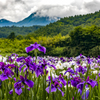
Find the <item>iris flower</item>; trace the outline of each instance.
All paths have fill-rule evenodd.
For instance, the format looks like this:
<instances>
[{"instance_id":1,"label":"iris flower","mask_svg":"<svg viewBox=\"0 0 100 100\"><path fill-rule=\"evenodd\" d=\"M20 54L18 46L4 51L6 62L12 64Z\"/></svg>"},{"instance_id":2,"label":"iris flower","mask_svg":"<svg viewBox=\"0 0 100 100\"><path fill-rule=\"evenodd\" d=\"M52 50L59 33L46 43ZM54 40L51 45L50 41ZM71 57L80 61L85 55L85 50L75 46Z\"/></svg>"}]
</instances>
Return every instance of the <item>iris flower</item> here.
<instances>
[{"instance_id":1,"label":"iris flower","mask_svg":"<svg viewBox=\"0 0 100 100\"><path fill-rule=\"evenodd\" d=\"M11 69L7 68L6 67L4 71L0 76L0 80L4 81L5 80L9 78L7 77L12 77L12 75L14 75L13 71Z\"/></svg>"},{"instance_id":2,"label":"iris flower","mask_svg":"<svg viewBox=\"0 0 100 100\"><path fill-rule=\"evenodd\" d=\"M93 88L97 85L97 81L95 81L91 79L90 80L88 75L86 82L92 86Z\"/></svg>"},{"instance_id":3,"label":"iris flower","mask_svg":"<svg viewBox=\"0 0 100 100\"><path fill-rule=\"evenodd\" d=\"M34 83L33 81L27 79L27 78L26 74L24 79L24 77L20 75L20 80L14 84L15 91L19 96L22 92L22 87L23 89L25 84L26 85L31 88L33 87ZM13 89L9 91L9 94L12 94L13 93ZM13 79L16 81L16 78ZM29 88L26 89L31 90Z\"/></svg>"},{"instance_id":4,"label":"iris flower","mask_svg":"<svg viewBox=\"0 0 100 100\"><path fill-rule=\"evenodd\" d=\"M42 46L39 44L38 45L36 41L35 43L30 45L30 46L25 48L25 49L27 53L35 49L39 49L38 50L45 53L46 52L46 48Z\"/></svg>"},{"instance_id":5,"label":"iris flower","mask_svg":"<svg viewBox=\"0 0 100 100\"><path fill-rule=\"evenodd\" d=\"M22 92L22 88L24 88L24 87L21 82L20 80L18 83L17 81L14 85L15 91L19 96ZM9 91L9 94L12 94L13 93L13 89Z\"/></svg>"},{"instance_id":6,"label":"iris flower","mask_svg":"<svg viewBox=\"0 0 100 100\"><path fill-rule=\"evenodd\" d=\"M31 88L33 87L34 83L33 81L27 79L27 78L26 74L24 79L24 77L20 75L21 82L24 84L25 84Z\"/></svg>"},{"instance_id":7,"label":"iris flower","mask_svg":"<svg viewBox=\"0 0 100 100\"><path fill-rule=\"evenodd\" d=\"M51 85L51 92L56 92L57 88L61 93L63 97L64 96L64 92L60 89L62 88L62 83L64 84L65 86L66 83L64 79L62 77L61 79L61 74L58 78L54 78L52 77L53 84L51 84L51 77L49 75L48 79L50 79L46 81L49 81L49 85L46 89L46 90L49 94L50 88L50 83ZM60 82L62 82L61 84Z\"/></svg>"},{"instance_id":8,"label":"iris flower","mask_svg":"<svg viewBox=\"0 0 100 100\"><path fill-rule=\"evenodd\" d=\"M82 95L82 91L84 91L83 89L85 82L84 80L83 82L81 82L77 85L78 91L78 93L79 91L81 96L82 96L82 100L84 100L88 99L89 93L88 85L85 86L85 90L84 94Z\"/></svg>"},{"instance_id":9,"label":"iris flower","mask_svg":"<svg viewBox=\"0 0 100 100\"><path fill-rule=\"evenodd\" d=\"M84 69L82 66L78 66L80 67L76 68L76 72L79 72L83 74L88 70L84 67Z\"/></svg>"},{"instance_id":10,"label":"iris flower","mask_svg":"<svg viewBox=\"0 0 100 100\"><path fill-rule=\"evenodd\" d=\"M66 72L65 71L64 75L68 72L72 74L74 74L74 70L72 69L70 68L72 67L68 68Z\"/></svg>"},{"instance_id":11,"label":"iris flower","mask_svg":"<svg viewBox=\"0 0 100 100\"><path fill-rule=\"evenodd\" d=\"M71 85L75 87L81 82L81 79L79 77L75 77L75 79L74 77L72 81L71 79Z\"/></svg>"}]
</instances>

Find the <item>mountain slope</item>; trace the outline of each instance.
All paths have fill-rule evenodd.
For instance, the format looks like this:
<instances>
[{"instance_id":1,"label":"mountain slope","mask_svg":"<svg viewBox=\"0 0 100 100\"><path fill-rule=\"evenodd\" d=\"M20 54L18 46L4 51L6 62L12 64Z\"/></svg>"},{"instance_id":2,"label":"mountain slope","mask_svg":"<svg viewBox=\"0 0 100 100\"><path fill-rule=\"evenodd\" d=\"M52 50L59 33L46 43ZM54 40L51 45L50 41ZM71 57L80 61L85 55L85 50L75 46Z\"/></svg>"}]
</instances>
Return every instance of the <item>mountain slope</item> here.
<instances>
[{"instance_id":1,"label":"mountain slope","mask_svg":"<svg viewBox=\"0 0 100 100\"><path fill-rule=\"evenodd\" d=\"M12 22L5 19L1 19L0 22L0 27L5 26L11 26L15 24L15 22Z\"/></svg>"},{"instance_id":2,"label":"mountain slope","mask_svg":"<svg viewBox=\"0 0 100 100\"><path fill-rule=\"evenodd\" d=\"M46 16L46 17L35 16L36 13L31 14L29 17L28 17L21 21L16 24L18 26L26 26L39 25L44 25L42 26L49 24L49 23L53 23L53 22L57 21L57 20L53 18L51 20L50 17Z\"/></svg>"},{"instance_id":3,"label":"mountain slope","mask_svg":"<svg viewBox=\"0 0 100 100\"><path fill-rule=\"evenodd\" d=\"M43 17L39 16L35 16L36 12L34 13L33 13L28 17L20 21L15 23L16 22L13 22L3 19L0 20L0 27L5 26L14 26L12 25L16 26L20 26L19 27L23 26L27 26L40 25L44 26L50 23L52 23L58 20L59 18L59 17L55 19L56 18L51 18L47 16Z\"/></svg>"},{"instance_id":4,"label":"mountain slope","mask_svg":"<svg viewBox=\"0 0 100 100\"><path fill-rule=\"evenodd\" d=\"M6 38L9 34L10 36L10 33L14 32L16 36L19 35L25 35L32 32L36 31L38 29L44 27L42 26L37 26L23 27L11 26L12 27L7 26L5 27L0 27L0 38Z\"/></svg>"},{"instance_id":5,"label":"mountain slope","mask_svg":"<svg viewBox=\"0 0 100 100\"><path fill-rule=\"evenodd\" d=\"M42 35L47 36L49 36L47 35L52 36L59 34L60 33L63 35L65 35L71 32L76 26L80 26L84 27L94 25L92 24L99 26L100 26L100 11L99 11L94 13L83 15L78 15L67 17L62 18L56 22L52 23L51 23L48 25L47 25L44 27L35 31L33 34L37 34L38 36L40 35L44 36Z\"/></svg>"}]
</instances>

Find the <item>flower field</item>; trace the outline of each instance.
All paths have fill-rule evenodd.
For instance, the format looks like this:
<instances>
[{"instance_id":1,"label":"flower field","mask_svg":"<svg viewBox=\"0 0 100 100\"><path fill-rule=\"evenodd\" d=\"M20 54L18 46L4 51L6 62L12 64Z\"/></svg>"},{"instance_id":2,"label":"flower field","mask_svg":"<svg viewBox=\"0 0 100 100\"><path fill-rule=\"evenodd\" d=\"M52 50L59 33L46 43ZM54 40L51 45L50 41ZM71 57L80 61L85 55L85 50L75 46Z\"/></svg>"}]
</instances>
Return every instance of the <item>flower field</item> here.
<instances>
[{"instance_id":1,"label":"flower field","mask_svg":"<svg viewBox=\"0 0 100 100\"><path fill-rule=\"evenodd\" d=\"M100 98L100 71L99 73L100 67L100 55L96 58L92 57L85 57L84 55L80 54L79 56L75 57L69 57L71 58L65 57L60 57L62 58L56 57L47 56L41 57L37 56L37 50L46 53L46 48L40 45L40 44L35 43L30 45L30 46L25 48L26 52L34 51L35 55L35 57L27 56L29 57L20 57L19 58L17 54L13 54L10 56L6 57L0 56L0 100L99 100Z\"/></svg>"}]
</instances>

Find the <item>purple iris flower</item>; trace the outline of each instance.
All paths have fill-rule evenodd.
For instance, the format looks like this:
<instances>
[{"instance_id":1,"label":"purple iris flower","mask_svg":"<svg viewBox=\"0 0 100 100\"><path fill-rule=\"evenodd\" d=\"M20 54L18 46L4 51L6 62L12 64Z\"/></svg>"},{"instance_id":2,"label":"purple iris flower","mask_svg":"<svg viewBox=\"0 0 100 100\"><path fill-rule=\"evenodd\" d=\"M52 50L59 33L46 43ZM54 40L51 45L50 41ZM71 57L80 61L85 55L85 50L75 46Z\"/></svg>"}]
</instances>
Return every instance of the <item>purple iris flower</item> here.
<instances>
[{"instance_id":1,"label":"purple iris flower","mask_svg":"<svg viewBox=\"0 0 100 100\"><path fill-rule=\"evenodd\" d=\"M100 59L99 60L98 58L97 63L100 64Z\"/></svg>"},{"instance_id":2,"label":"purple iris flower","mask_svg":"<svg viewBox=\"0 0 100 100\"><path fill-rule=\"evenodd\" d=\"M11 62L12 63L14 61L11 57L10 55L7 60L7 62Z\"/></svg>"},{"instance_id":3,"label":"purple iris flower","mask_svg":"<svg viewBox=\"0 0 100 100\"><path fill-rule=\"evenodd\" d=\"M82 95L82 100L84 100L88 99L89 94L89 90L85 90L87 91Z\"/></svg>"},{"instance_id":4,"label":"purple iris flower","mask_svg":"<svg viewBox=\"0 0 100 100\"><path fill-rule=\"evenodd\" d=\"M37 67L35 71L36 76L38 77L40 75L44 74L43 70L43 66L41 65L37 65Z\"/></svg>"},{"instance_id":5,"label":"purple iris flower","mask_svg":"<svg viewBox=\"0 0 100 100\"><path fill-rule=\"evenodd\" d=\"M98 75L100 78L100 73Z\"/></svg>"},{"instance_id":6,"label":"purple iris flower","mask_svg":"<svg viewBox=\"0 0 100 100\"><path fill-rule=\"evenodd\" d=\"M14 75L13 71L9 68L9 64L6 65L2 62L0 62L0 69L2 72L2 74L0 76L0 80L4 81L5 80L9 78L7 77L12 77L12 75Z\"/></svg>"},{"instance_id":7,"label":"purple iris flower","mask_svg":"<svg viewBox=\"0 0 100 100\"><path fill-rule=\"evenodd\" d=\"M88 64L90 64L92 63L92 61L89 57L87 58Z\"/></svg>"},{"instance_id":8,"label":"purple iris flower","mask_svg":"<svg viewBox=\"0 0 100 100\"><path fill-rule=\"evenodd\" d=\"M53 84L51 84L51 92L56 92L57 88L62 94L62 96L64 96L64 92L59 88L63 88L62 87L61 83L60 85L59 82L55 81L53 86ZM46 90L49 94L50 88L50 87L49 85L46 89Z\"/></svg>"},{"instance_id":9,"label":"purple iris flower","mask_svg":"<svg viewBox=\"0 0 100 100\"><path fill-rule=\"evenodd\" d=\"M29 67L30 65L29 70L36 71L37 67L36 63L31 63L30 62Z\"/></svg>"},{"instance_id":10,"label":"purple iris flower","mask_svg":"<svg viewBox=\"0 0 100 100\"><path fill-rule=\"evenodd\" d=\"M8 76L7 75L2 73L0 76L0 80L4 81L4 80L8 79Z\"/></svg>"},{"instance_id":11,"label":"purple iris flower","mask_svg":"<svg viewBox=\"0 0 100 100\"><path fill-rule=\"evenodd\" d=\"M98 55L99 60L100 59L100 55Z\"/></svg>"},{"instance_id":12,"label":"purple iris flower","mask_svg":"<svg viewBox=\"0 0 100 100\"><path fill-rule=\"evenodd\" d=\"M15 58L19 55L15 53L12 53L11 56L15 56Z\"/></svg>"},{"instance_id":13,"label":"purple iris flower","mask_svg":"<svg viewBox=\"0 0 100 100\"><path fill-rule=\"evenodd\" d=\"M22 87L24 87L20 81L18 83L17 81L14 85L15 91L19 96L22 92Z\"/></svg>"},{"instance_id":14,"label":"purple iris flower","mask_svg":"<svg viewBox=\"0 0 100 100\"><path fill-rule=\"evenodd\" d=\"M83 66L78 66L80 67L76 68L76 72L81 72L83 74L88 71L86 70L88 69L81 67Z\"/></svg>"},{"instance_id":15,"label":"purple iris flower","mask_svg":"<svg viewBox=\"0 0 100 100\"><path fill-rule=\"evenodd\" d=\"M44 68L46 69L47 68L46 65L50 66L48 67L53 67L56 71L56 67L53 65L49 63L45 60L43 58L43 62L41 63L40 61L40 63L43 67Z\"/></svg>"},{"instance_id":16,"label":"purple iris flower","mask_svg":"<svg viewBox=\"0 0 100 100\"><path fill-rule=\"evenodd\" d=\"M75 79L74 77L72 81L71 79L71 85L75 87L81 82L81 79L79 77L75 77Z\"/></svg>"},{"instance_id":17,"label":"purple iris flower","mask_svg":"<svg viewBox=\"0 0 100 100\"><path fill-rule=\"evenodd\" d=\"M21 61L24 63L19 67L19 71L21 71L22 67L25 66L26 66L23 71L24 72L30 67L30 63L32 63L32 60L30 56L29 57L23 58L24 57L17 59L18 62Z\"/></svg>"},{"instance_id":18,"label":"purple iris flower","mask_svg":"<svg viewBox=\"0 0 100 100\"><path fill-rule=\"evenodd\" d=\"M66 72L65 71L64 75L68 72L72 74L74 74L74 70L72 69L70 68L72 67L68 68Z\"/></svg>"},{"instance_id":19,"label":"purple iris flower","mask_svg":"<svg viewBox=\"0 0 100 100\"><path fill-rule=\"evenodd\" d=\"M52 83L51 86L51 92L56 92L56 88ZM50 86L46 88L46 91L49 93Z\"/></svg>"},{"instance_id":20,"label":"purple iris flower","mask_svg":"<svg viewBox=\"0 0 100 100\"><path fill-rule=\"evenodd\" d=\"M97 85L97 81L93 81L92 79L89 79L89 75L86 80L86 82L92 86L93 88Z\"/></svg>"},{"instance_id":21,"label":"purple iris flower","mask_svg":"<svg viewBox=\"0 0 100 100\"><path fill-rule=\"evenodd\" d=\"M6 68L2 74L0 76L0 80L4 81L5 80L9 78L7 77L12 77L12 75L14 75L13 71L8 68Z\"/></svg>"},{"instance_id":22,"label":"purple iris flower","mask_svg":"<svg viewBox=\"0 0 100 100\"><path fill-rule=\"evenodd\" d=\"M6 66L4 62L0 62L0 70L3 71L5 70Z\"/></svg>"},{"instance_id":23,"label":"purple iris flower","mask_svg":"<svg viewBox=\"0 0 100 100\"><path fill-rule=\"evenodd\" d=\"M20 80L18 83L17 81L14 85L15 91L19 96L22 92L22 88L24 88L24 87L21 82ZM13 93L13 89L9 91L9 94L12 94Z\"/></svg>"},{"instance_id":24,"label":"purple iris flower","mask_svg":"<svg viewBox=\"0 0 100 100\"><path fill-rule=\"evenodd\" d=\"M78 91L79 93L80 91L80 96L81 94L82 96L82 100L84 100L88 99L89 94L89 90L86 90L86 92L82 95L83 87L84 87L84 85L85 81L82 82L81 82L77 85ZM85 87L87 88L87 84Z\"/></svg>"},{"instance_id":25,"label":"purple iris flower","mask_svg":"<svg viewBox=\"0 0 100 100\"><path fill-rule=\"evenodd\" d=\"M83 88L85 81L82 82L79 83L79 85L78 83L76 87L78 88L78 93L79 91L81 96L82 94Z\"/></svg>"},{"instance_id":26,"label":"purple iris flower","mask_svg":"<svg viewBox=\"0 0 100 100\"><path fill-rule=\"evenodd\" d=\"M36 41L35 43L30 45L30 46L25 48L25 49L27 53L35 49L39 49L38 50L45 53L46 52L46 48L42 46L39 44L38 45Z\"/></svg>"},{"instance_id":27,"label":"purple iris flower","mask_svg":"<svg viewBox=\"0 0 100 100\"><path fill-rule=\"evenodd\" d=\"M59 59L63 61L61 62L63 62L67 61L62 57Z\"/></svg>"},{"instance_id":28,"label":"purple iris flower","mask_svg":"<svg viewBox=\"0 0 100 100\"><path fill-rule=\"evenodd\" d=\"M67 83L61 75L60 73L59 77L59 81L63 83L64 85L64 87Z\"/></svg>"},{"instance_id":29,"label":"purple iris flower","mask_svg":"<svg viewBox=\"0 0 100 100\"><path fill-rule=\"evenodd\" d=\"M30 66L29 69L33 71L33 73L34 71L37 77L40 75L43 75L44 73L44 69L47 69L47 65L54 68L55 69L56 69L55 66L48 63L43 59L43 62L39 62L39 64L34 63L30 63L29 66ZM49 71L46 71L46 75L48 72Z\"/></svg>"},{"instance_id":30,"label":"purple iris flower","mask_svg":"<svg viewBox=\"0 0 100 100\"><path fill-rule=\"evenodd\" d=\"M55 69L56 69L55 66L52 65L48 63L43 59L43 62L39 62L39 64L34 63L30 62L32 63L29 63L30 68L29 66L29 70L33 71L33 73L34 71L37 77L40 75L43 75L44 73L44 69L47 69L47 65L54 68ZM48 72L47 70L46 72Z\"/></svg>"},{"instance_id":31,"label":"purple iris flower","mask_svg":"<svg viewBox=\"0 0 100 100\"><path fill-rule=\"evenodd\" d=\"M62 84L60 83L59 78L54 78L52 77L53 84L51 84L51 77L50 76L48 77L49 80L47 80L49 82L49 86L46 88L46 91L49 93L50 90L50 84L51 84L51 92L56 92L57 89L61 92L62 96L64 96L64 92L61 89L62 88ZM60 78L61 82L63 82ZM61 77L60 77L61 78Z\"/></svg>"},{"instance_id":32,"label":"purple iris flower","mask_svg":"<svg viewBox=\"0 0 100 100\"><path fill-rule=\"evenodd\" d=\"M97 81L93 81L91 78L89 81L86 82L91 85L93 88L97 85Z\"/></svg>"},{"instance_id":33,"label":"purple iris flower","mask_svg":"<svg viewBox=\"0 0 100 100\"><path fill-rule=\"evenodd\" d=\"M18 62L23 61L25 58L26 57L20 57L15 60Z\"/></svg>"},{"instance_id":34,"label":"purple iris flower","mask_svg":"<svg viewBox=\"0 0 100 100\"><path fill-rule=\"evenodd\" d=\"M34 83L33 81L27 79L27 78L26 74L24 79L24 77L20 75L21 82L24 84L25 84L31 88L33 87Z\"/></svg>"},{"instance_id":35,"label":"purple iris flower","mask_svg":"<svg viewBox=\"0 0 100 100\"><path fill-rule=\"evenodd\" d=\"M16 93L19 95L22 93L22 87L23 89L25 84L26 85L31 88L33 87L34 83L33 81L27 79L27 78L26 74L24 79L24 77L20 75L20 79L22 80L20 80L14 84L14 88ZM13 89L9 91L9 94L12 94L13 93ZM16 78L13 79L16 81ZM31 90L29 88L26 89ZM23 86L23 84L24 84L24 85Z\"/></svg>"}]
</instances>

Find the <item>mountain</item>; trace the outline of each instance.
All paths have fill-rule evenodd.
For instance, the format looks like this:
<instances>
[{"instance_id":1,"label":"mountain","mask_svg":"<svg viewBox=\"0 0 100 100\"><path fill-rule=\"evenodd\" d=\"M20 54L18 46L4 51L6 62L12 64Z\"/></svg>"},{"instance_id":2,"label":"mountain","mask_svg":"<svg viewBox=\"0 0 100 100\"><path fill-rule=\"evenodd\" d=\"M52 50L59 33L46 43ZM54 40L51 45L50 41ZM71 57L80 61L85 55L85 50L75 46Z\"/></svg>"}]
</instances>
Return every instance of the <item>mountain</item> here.
<instances>
[{"instance_id":1,"label":"mountain","mask_svg":"<svg viewBox=\"0 0 100 100\"><path fill-rule=\"evenodd\" d=\"M1 19L0 22L0 27L7 26L11 26L17 23L13 22L12 22L5 19Z\"/></svg>"},{"instance_id":2,"label":"mountain","mask_svg":"<svg viewBox=\"0 0 100 100\"><path fill-rule=\"evenodd\" d=\"M55 17L51 18L48 16L43 17L39 16L34 16L36 15L36 11L35 13L33 13L28 17L18 22L12 22L5 19L1 19L0 22L0 27L7 26L14 26L12 25L20 27L23 26L28 26L39 25L44 26L50 23L52 23L58 20L59 18L60 17Z\"/></svg>"},{"instance_id":3,"label":"mountain","mask_svg":"<svg viewBox=\"0 0 100 100\"><path fill-rule=\"evenodd\" d=\"M94 25L100 26L100 10L98 11L97 11L94 13L92 13L84 15L78 15L66 17L62 18L59 20L53 23L49 23L51 24L45 26L45 27L39 29L34 32L33 35L36 34L38 36L44 36L42 35L47 36L52 36L56 35L60 33L60 34L65 35L69 34L75 27L80 26L84 27Z\"/></svg>"},{"instance_id":4,"label":"mountain","mask_svg":"<svg viewBox=\"0 0 100 100\"><path fill-rule=\"evenodd\" d=\"M28 17L23 20L18 22L16 25L19 26L27 26L40 25L44 26L50 23L52 23L56 21L58 21L56 20L60 18L54 19L56 18L51 18L47 16L43 17L37 16L34 15L37 13L34 13L32 14Z\"/></svg>"}]
</instances>

